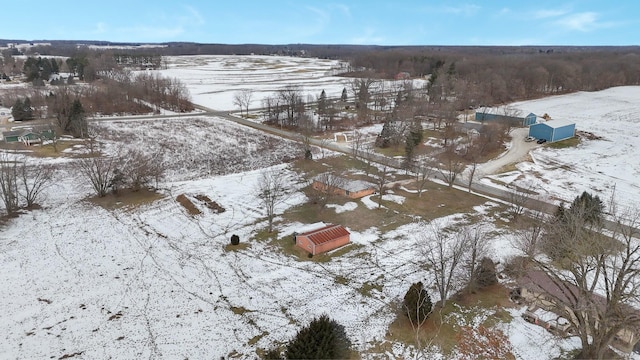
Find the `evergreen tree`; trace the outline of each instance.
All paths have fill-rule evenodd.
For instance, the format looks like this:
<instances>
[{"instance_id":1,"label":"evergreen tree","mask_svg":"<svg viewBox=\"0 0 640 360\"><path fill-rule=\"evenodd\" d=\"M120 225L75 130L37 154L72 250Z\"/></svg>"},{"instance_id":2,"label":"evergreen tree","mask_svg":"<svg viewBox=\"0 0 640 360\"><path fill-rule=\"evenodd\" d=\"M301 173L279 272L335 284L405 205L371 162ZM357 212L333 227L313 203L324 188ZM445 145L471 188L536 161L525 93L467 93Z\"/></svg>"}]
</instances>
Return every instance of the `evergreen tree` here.
<instances>
[{"instance_id":1,"label":"evergreen tree","mask_svg":"<svg viewBox=\"0 0 640 360\"><path fill-rule=\"evenodd\" d=\"M481 288L489 286L498 283L496 268L495 264L489 257L485 257L481 259L480 266L476 270L475 281L476 279L476 285Z\"/></svg>"},{"instance_id":2,"label":"evergreen tree","mask_svg":"<svg viewBox=\"0 0 640 360\"><path fill-rule=\"evenodd\" d=\"M391 120L387 120L383 125L381 132L378 136L375 143L377 147L385 148L390 146L393 135L394 130L393 129L392 121Z\"/></svg>"},{"instance_id":3,"label":"evergreen tree","mask_svg":"<svg viewBox=\"0 0 640 360\"><path fill-rule=\"evenodd\" d=\"M287 346L285 354L286 359L344 359L349 358L351 343L346 334L344 327L335 321L330 319L326 314L320 317L313 319L310 324L299 331L296 336Z\"/></svg>"},{"instance_id":4,"label":"evergreen tree","mask_svg":"<svg viewBox=\"0 0 640 360\"><path fill-rule=\"evenodd\" d=\"M12 115L15 121L20 121L24 119L24 112L23 101L19 98L17 98L13 106L12 107Z\"/></svg>"},{"instance_id":5,"label":"evergreen tree","mask_svg":"<svg viewBox=\"0 0 640 360\"><path fill-rule=\"evenodd\" d=\"M581 195L575 198L571 205L569 209L574 215L581 215L586 223L595 224L601 223L602 219L602 215L604 211L604 205L601 199L597 195L595 196L585 191Z\"/></svg>"},{"instance_id":6,"label":"evergreen tree","mask_svg":"<svg viewBox=\"0 0 640 360\"><path fill-rule=\"evenodd\" d=\"M29 120L34 118L33 111L29 97L26 97L22 104L23 108L23 120Z\"/></svg>"},{"instance_id":7,"label":"evergreen tree","mask_svg":"<svg viewBox=\"0 0 640 360\"><path fill-rule=\"evenodd\" d=\"M421 143L423 138L422 129L422 125L416 121L412 126L408 132L405 137L405 168L409 170L412 166L415 152L415 148Z\"/></svg>"},{"instance_id":8,"label":"evergreen tree","mask_svg":"<svg viewBox=\"0 0 640 360\"><path fill-rule=\"evenodd\" d=\"M69 129L74 136L79 137L84 137L87 133L87 123L85 115L85 112L79 99L75 99L72 104L69 114L69 119L68 123L69 125Z\"/></svg>"},{"instance_id":9,"label":"evergreen tree","mask_svg":"<svg viewBox=\"0 0 640 360\"><path fill-rule=\"evenodd\" d=\"M404 297L403 305L404 313L407 315L414 325L418 325L428 318L432 310L432 303L430 297L424 288L422 282L418 282L411 285Z\"/></svg>"},{"instance_id":10,"label":"evergreen tree","mask_svg":"<svg viewBox=\"0 0 640 360\"><path fill-rule=\"evenodd\" d=\"M341 95L341 101L343 102L347 102L348 98L348 95L346 87L344 87Z\"/></svg>"},{"instance_id":11,"label":"evergreen tree","mask_svg":"<svg viewBox=\"0 0 640 360\"><path fill-rule=\"evenodd\" d=\"M318 107L317 113L322 116L326 115L327 105L327 99L325 91L323 89L318 99L317 109Z\"/></svg>"}]
</instances>

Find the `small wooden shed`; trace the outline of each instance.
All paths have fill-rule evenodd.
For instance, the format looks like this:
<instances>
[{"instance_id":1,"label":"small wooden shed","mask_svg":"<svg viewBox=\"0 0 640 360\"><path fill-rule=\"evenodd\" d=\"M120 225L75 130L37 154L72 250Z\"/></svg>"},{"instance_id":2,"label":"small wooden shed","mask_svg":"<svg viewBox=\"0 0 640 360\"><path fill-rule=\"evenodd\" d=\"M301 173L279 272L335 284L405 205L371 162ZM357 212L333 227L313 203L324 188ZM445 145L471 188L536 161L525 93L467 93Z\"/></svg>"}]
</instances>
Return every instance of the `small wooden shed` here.
<instances>
[{"instance_id":1,"label":"small wooden shed","mask_svg":"<svg viewBox=\"0 0 640 360\"><path fill-rule=\"evenodd\" d=\"M328 224L323 227L299 234L295 234L296 245L313 255L329 251L345 245L350 242L350 234L348 230L341 225Z\"/></svg>"}]
</instances>

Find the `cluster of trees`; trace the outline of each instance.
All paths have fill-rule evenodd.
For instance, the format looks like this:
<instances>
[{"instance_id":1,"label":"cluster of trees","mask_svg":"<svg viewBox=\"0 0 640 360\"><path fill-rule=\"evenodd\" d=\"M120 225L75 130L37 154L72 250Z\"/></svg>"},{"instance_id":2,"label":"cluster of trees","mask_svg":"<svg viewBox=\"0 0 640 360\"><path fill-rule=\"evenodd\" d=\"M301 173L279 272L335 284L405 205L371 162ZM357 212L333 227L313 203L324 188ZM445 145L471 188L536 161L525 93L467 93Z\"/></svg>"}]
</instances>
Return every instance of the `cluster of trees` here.
<instances>
[{"instance_id":1,"label":"cluster of trees","mask_svg":"<svg viewBox=\"0 0 640 360\"><path fill-rule=\"evenodd\" d=\"M582 348L578 358L589 358L600 359L609 357L609 346L622 329L640 329L640 312L632 306L640 301L640 244L637 240L638 219L639 213L631 210L615 211L605 214L604 203L597 197L585 191L567 207L561 205L552 217L537 211L530 212L530 221L526 222L516 239L517 244L525 255L525 261L521 266L531 265L517 271L528 271L532 268L542 271L557 291L545 294L552 305L552 311L568 321L572 332L580 339Z\"/></svg>"},{"instance_id":2,"label":"cluster of trees","mask_svg":"<svg viewBox=\"0 0 640 360\"><path fill-rule=\"evenodd\" d=\"M343 326L334 320L330 319L327 315L323 315L315 318L306 326L299 330L295 337L286 346L283 357L280 350L276 349L269 350L264 356L265 359L350 359L351 346L351 342L347 335Z\"/></svg>"},{"instance_id":3,"label":"cluster of trees","mask_svg":"<svg viewBox=\"0 0 640 360\"><path fill-rule=\"evenodd\" d=\"M515 238L527 261L520 264L521 268L514 275L519 276L531 270L542 271L559 291L544 293L553 312L569 321L571 332L581 340L582 348L578 358L605 358L611 355L608 347L623 329L640 329L640 311L633 307L640 299L640 244L637 240L638 213L628 211L623 214L611 213L605 218L604 203L596 196L586 192L575 198L569 207L560 206L553 217L534 211L523 212L523 229ZM469 225L453 230L434 220L424 232L424 260L433 277L432 282L441 300L435 306L421 281L410 286L403 300L403 311L415 329L419 329L438 305L443 307L454 291L473 290L497 283L495 264L486 255L487 234L482 225ZM503 342L504 334L486 329L462 327L459 334L460 352L472 357L492 349L501 353L509 349L495 346ZM478 339L487 343L478 348ZM472 345L466 342L475 337Z\"/></svg>"},{"instance_id":4,"label":"cluster of trees","mask_svg":"<svg viewBox=\"0 0 640 360\"><path fill-rule=\"evenodd\" d=\"M74 96L67 87L61 87L55 92L50 92L47 100L49 115L55 118L57 128L64 133L72 134L73 136L83 138L88 135L86 112L79 98Z\"/></svg>"},{"instance_id":5,"label":"cluster of trees","mask_svg":"<svg viewBox=\"0 0 640 360\"><path fill-rule=\"evenodd\" d=\"M44 189L51 183L54 170L51 166L40 164L33 164L28 161L26 157L20 157L12 158L6 153L0 153L0 198L2 201L7 215L13 215L19 211L22 207L31 208L36 206L41 196Z\"/></svg>"},{"instance_id":6,"label":"cluster of trees","mask_svg":"<svg viewBox=\"0 0 640 360\"><path fill-rule=\"evenodd\" d=\"M23 65L23 72L25 75L25 81L42 84L43 81L49 81L51 75L59 73L60 64L58 59L54 58L44 58L40 57L36 58L32 57L28 57Z\"/></svg>"},{"instance_id":7,"label":"cluster of trees","mask_svg":"<svg viewBox=\"0 0 640 360\"><path fill-rule=\"evenodd\" d=\"M302 90L299 86L291 85L282 89L272 96L268 96L262 100L264 110L263 114L265 122L287 128L292 129L296 129L302 126L308 128L311 120L306 112L307 108L303 97Z\"/></svg>"},{"instance_id":8,"label":"cluster of trees","mask_svg":"<svg viewBox=\"0 0 640 360\"><path fill-rule=\"evenodd\" d=\"M165 171L162 154L146 154L139 150L130 150L116 156L104 156L94 149L92 149L91 153L86 157L77 162L77 169L82 177L90 182L95 193L99 197L103 197L107 195L110 190L116 193L123 189L129 189L133 191L138 191L149 186L153 183L157 186L158 182L162 180Z\"/></svg>"},{"instance_id":9,"label":"cluster of trees","mask_svg":"<svg viewBox=\"0 0 640 360\"><path fill-rule=\"evenodd\" d=\"M135 76L126 71L112 71L103 73L101 82L80 86L61 85L51 89L48 93L33 89L28 89L3 93L0 99L2 103L14 104L13 111L17 111L15 119L50 117L55 118L62 132L77 134L83 132L77 130L85 128L74 125L83 125L69 120L75 115L80 114L80 109L83 116L77 118L83 121L94 114L112 115L117 114L142 114L159 111L165 109L177 112L188 112L194 109L189 93L185 86L178 80L163 77L157 74L142 74ZM77 112L72 111L75 105Z\"/></svg>"},{"instance_id":10,"label":"cluster of trees","mask_svg":"<svg viewBox=\"0 0 640 360\"><path fill-rule=\"evenodd\" d=\"M541 52L537 49L517 48L460 48L446 47L437 50L420 48L409 50L372 51L356 54L350 59L352 67L371 69L379 76L389 78L400 72L408 72L414 77L430 76L433 88L444 96L456 96L460 108L485 104L496 104L566 92L599 90L614 86L629 85L637 85L640 81L640 68L637 49L627 48L590 48L582 49L562 48Z\"/></svg>"},{"instance_id":11,"label":"cluster of trees","mask_svg":"<svg viewBox=\"0 0 640 360\"><path fill-rule=\"evenodd\" d=\"M33 109L31 105L31 101L29 97L22 98L18 97L15 101L11 109L13 119L17 121L21 121L30 120L34 118L34 113Z\"/></svg>"}]
</instances>

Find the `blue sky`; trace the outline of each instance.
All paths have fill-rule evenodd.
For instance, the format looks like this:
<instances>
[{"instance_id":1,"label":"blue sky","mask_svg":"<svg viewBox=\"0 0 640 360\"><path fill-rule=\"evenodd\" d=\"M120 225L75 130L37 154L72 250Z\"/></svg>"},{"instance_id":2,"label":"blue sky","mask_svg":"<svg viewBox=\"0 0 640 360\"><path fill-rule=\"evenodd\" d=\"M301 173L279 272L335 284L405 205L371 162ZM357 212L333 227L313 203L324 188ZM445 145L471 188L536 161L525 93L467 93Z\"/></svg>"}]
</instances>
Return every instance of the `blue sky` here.
<instances>
[{"instance_id":1,"label":"blue sky","mask_svg":"<svg viewBox=\"0 0 640 360\"><path fill-rule=\"evenodd\" d=\"M476 1L363 0L359 1L267 0L254 1L230 0L177 1L159 0L154 1L116 0L100 2L74 1L30 0L27 8L23 2L14 1L2 5L2 18L0 38L30 40L102 40L116 42L160 42L181 41L236 44L249 43L272 44L307 43L316 44L423 45L640 45L640 0L517 1L490 0Z\"/></svg>"}]
</instances>

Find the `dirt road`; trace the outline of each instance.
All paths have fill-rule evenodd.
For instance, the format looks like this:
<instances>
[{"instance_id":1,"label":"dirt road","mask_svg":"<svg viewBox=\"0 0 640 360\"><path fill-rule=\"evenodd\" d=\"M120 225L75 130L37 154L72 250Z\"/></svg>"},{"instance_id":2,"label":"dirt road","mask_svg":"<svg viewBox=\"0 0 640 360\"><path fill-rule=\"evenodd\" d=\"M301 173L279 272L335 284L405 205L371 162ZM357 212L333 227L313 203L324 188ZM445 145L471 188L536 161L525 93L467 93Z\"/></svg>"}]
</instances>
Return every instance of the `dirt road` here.
<instances>
[{"instance_id":1,"label":"dirt road","mask_svg":"<svg viewBox=\"0 0 640 360\"><path fill-rule=\"evenodd\" d=\"M481 178L485 176L494 174L508 165L523 161L524 161L531 150L537 147L541 146L534 141L530 142L526 142L525 139L528 134L528 128L518 128L512 131L512 141L509 149L498 158L491 160L486 163L480 164L478 166L476 178Z\"/></svg>"}]
</instances>

